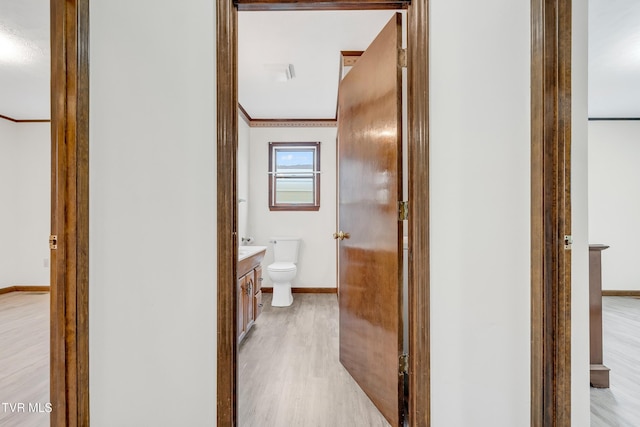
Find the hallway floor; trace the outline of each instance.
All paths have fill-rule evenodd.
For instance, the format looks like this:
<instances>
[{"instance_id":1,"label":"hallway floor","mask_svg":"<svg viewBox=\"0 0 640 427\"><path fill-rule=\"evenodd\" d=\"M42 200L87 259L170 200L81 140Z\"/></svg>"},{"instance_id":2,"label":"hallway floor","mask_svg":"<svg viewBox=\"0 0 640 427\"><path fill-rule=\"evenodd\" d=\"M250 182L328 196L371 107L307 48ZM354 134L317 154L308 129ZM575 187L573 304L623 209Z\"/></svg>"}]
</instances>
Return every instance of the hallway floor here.
<instances>
[{"instance_id":1,"label":"hallway floor","mask_svg":"<svg viewBox=\"0 0 640 427\"><path fill-rule=\"evenodd\" d=\"M640 298L628 297L603 297L603 357L605 366L610 367L610 388L600 389L591 388L591 427L635 427L640 426Z\"/></svg>"},{"instance_id":2,"label":"hallway floor","mask_svg":"<svg viewBox=\"0 0 640 427\"><path fill-rule=\"evenodd\" d=\"M336 294L294 294L294 301L291 307L271 307L271 294L265 294L263 298L264 310L239 347L238 364L238 418L240 427L347 427L365 427L390 426L387 422L339 362L338 355L338 307Z\"/></svg>"},{"instance_id":3,"label":"hallway floor","mask_svg":"<svg viewBox=\"0 0 640 427\"><path fill-rule=\"evenodd\" d=\"M42 427L49 426L49 415L45 406L49 401L49 305L50 297L48 292L13 292L0 295L0 427Z\"/></svg>"},{"instance_id":4,"label":"hallway floor","mask_svg":"<svg viewBox=\"0 0 640 427\"><path fill-rule=\"evenodd\" d=\"M389 425L338 361L338 310L336 294L295 294L293 306L285 308L271 308L271 294L264 294L264 310L254 326L239 347L238 417L240 427L329 426L372 427ZM0 296L0 403L48 403L49 361L49 293L12 292ZM630 297L603 297L604 363L611 369L611 389L591 389L591 427L640 427L640 299ZM12 412L3 405L0 409L0 425L4 427L42 427L50 425L47 413Z\"/></svg>"}]
</instances>

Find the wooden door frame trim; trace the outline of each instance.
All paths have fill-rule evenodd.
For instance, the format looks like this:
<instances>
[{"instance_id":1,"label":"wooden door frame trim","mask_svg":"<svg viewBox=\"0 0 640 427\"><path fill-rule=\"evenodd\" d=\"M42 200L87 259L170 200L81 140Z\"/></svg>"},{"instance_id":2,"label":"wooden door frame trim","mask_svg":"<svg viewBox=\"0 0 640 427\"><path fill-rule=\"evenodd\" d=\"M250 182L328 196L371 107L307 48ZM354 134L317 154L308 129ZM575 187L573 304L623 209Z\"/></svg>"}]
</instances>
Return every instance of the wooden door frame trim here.
<instances>
[{"instance_id":1,"label":"wooden door frame trim","mask_svg":"<svg viewBox=\"0 0 640 427\"><path fill-rule=\"evenodd\" d=\"M408 420L410 426L430 426L431 420L430 405L431 401L430 360L430 251L429 158L429 0L413 0L408 9L407 18L407 53L408 115L407 135L408 141L408 197L409 201L408 244L409 260L408 264L409 346L409 373Z\"/></svg>"},{"instance_id":2,"label":"wooden door frame trim","mask_svg":"<svg viewBox=\"0 0 640 427\"><path fill-rule=\"evenodd\" d=\"M571 126L571 19L571 0L532 0L531 7L531 206L531 427L549 426L570 427L571 420L571 251L565 250L564 235L571 235L570 174Z\"/></svg>"},{"instance_id":3,"label":"wooden door frame trim","mask_svg":"<svg viewBox=\"0 0 640 427\"><path fill-rule=\"evenodd\" d=\"M408 7L408 85L409 89L408 116L409 197L411 201L409 218L409 398L409 426L430 426L429 239L429 213L428 76L428 0L414 0ZM237 9L232 0L216 1L217 153L217 278L218 282L217 301L217 426L237 426L236 377L237 364L236 353L236 298L235 294L237 245L236 163L238 118L237 81ZM282 3L246 0L241 7L249 9L252 3L258 4L261 10L303 9L353 9L380 8L381 3L374 1L351 2L347 1L324 1L304 0Z\"/></svg>"},{"instance_id":4,"label":"wooden door frame trim","mask_svg":"<svg viewBox=\"0 0 640 427\"><path fill-rule=\"evenodd\" d=\"M89 368L88 328L89 170L89 0L50 0L51 68L51 179L51 234L57 235L57 249L51 250L50 387L50 399L53 409L50 415L51 427L76 427L89 425Z\"/></svg>"}]
</instances>

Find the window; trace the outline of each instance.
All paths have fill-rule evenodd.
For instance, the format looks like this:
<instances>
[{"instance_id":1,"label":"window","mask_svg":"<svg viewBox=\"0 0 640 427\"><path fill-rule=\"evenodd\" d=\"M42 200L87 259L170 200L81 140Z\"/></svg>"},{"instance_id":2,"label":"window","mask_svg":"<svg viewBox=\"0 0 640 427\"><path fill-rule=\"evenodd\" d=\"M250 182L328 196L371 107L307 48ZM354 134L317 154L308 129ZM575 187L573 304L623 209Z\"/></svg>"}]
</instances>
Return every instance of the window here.
<instances>
[{"instance_id":1,"label":"window","mask_svg":"<svg viewBox=\"0 0 640 427\"><path fill-rule=\"evenodd\" d=\"M270 210L302 210L317 211L320 207L320 142L269 142L269 204Z\"/></svg>"}]
</instances>

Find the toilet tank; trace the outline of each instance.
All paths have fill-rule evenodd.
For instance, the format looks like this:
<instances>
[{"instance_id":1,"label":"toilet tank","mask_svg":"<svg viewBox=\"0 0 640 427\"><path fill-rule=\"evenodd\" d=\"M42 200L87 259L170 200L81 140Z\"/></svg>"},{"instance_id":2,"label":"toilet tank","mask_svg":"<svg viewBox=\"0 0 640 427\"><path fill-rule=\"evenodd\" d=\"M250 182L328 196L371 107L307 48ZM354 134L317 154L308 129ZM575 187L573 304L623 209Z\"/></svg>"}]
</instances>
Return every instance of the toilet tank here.
<instances>
[{"instance_id":1,"label":"toilet tank","mask_svg":"<svg viewBox=\"0 0 640 427\"><path fill-rule=\"evenodd\" d=\"M274 262L288 262L297 263L298 259L298 251L300 239L296 237L272 237L271 240L273 242L274 254Z\"/></svg>"}]
</instances>

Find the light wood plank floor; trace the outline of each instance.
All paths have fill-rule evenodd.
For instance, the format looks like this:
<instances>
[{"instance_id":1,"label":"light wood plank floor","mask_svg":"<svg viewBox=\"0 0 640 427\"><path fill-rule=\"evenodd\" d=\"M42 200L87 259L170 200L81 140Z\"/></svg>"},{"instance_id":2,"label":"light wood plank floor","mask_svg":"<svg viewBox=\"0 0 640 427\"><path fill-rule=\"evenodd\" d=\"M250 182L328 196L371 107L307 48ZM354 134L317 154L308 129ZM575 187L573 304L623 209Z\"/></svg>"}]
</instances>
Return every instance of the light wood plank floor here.
<instances>
[{"instance_id":1,"label":"light wood plank floor","mask_svg":"<svg viewBox=\"0 0 640 427\"><path fill-rule=\"evenodd\" d=\"M611 369L609 389L599 389L591 388L591 427L640 427L640 299L632 297L603 297L603 354L604 364Z\"/></svg>"},{"instance_id":2,"label":"light wood plank floor","mask_svg":"<svg viewBox=\"0 0 640 427\"><path fill-rule=\"evenodd\" d=\"M40 427L49 426L49 414L45 412L45 404L49 402L49 293L29 292L13 292L0 295L0 427ZM18 402L24 404L24 412L11 412L10 403L18 411ZM36 407L44 412L29 412L29 403L39 406Z\"/></svg>"},{"instance_id":3,"label":"light wood plank floor","mask_svg":"<svg viewBox=\"0 0 640 427\"><path fill-rule=\"evenodd\" d=\"M271 295L266 293L263 298L264 310L247 336L240 345L238 359L238 415L240 427L347 427L363 427L390 426L387 422L339 362L338 355L338 309L336 294L295 294L292 306L284 308L270 307Z\"/></svg>"}]
</instances>

